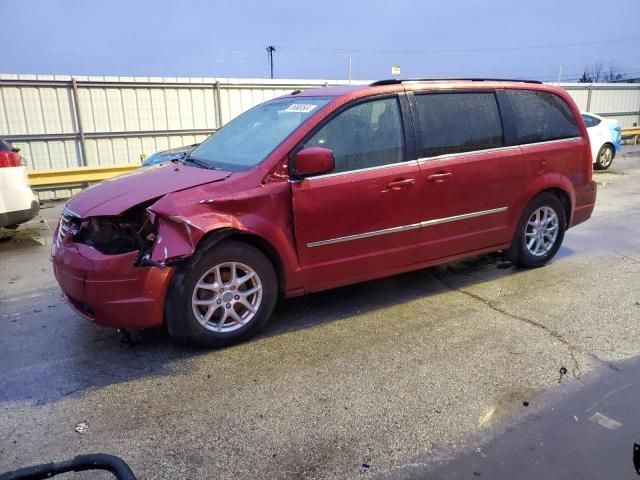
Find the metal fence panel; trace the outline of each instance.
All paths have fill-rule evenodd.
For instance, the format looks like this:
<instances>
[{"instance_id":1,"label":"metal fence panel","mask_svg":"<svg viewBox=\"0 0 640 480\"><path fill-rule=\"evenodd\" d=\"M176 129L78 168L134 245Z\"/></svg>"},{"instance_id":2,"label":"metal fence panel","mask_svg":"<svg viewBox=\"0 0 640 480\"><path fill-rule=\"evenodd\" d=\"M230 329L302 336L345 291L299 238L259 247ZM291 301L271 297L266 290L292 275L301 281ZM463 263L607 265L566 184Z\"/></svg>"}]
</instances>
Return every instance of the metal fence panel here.
<instances>
[{"instance_id":1,"label":"metal fence panel","mask_svg":"<svg viewBox=\"0 0 640 480\"><path fill-rule=\"evenodd\" d=\"M334 81L299 79L288 80L205 78L78 76L73 82L70 76L0 74L0 137L6 137L22 150L30 170L137 163L142 155L149 155L158 151L198 142L236 116L259 103L295 90L347 84L347 81ZM618 119L624 128L640 121L640 84L561 84L573 97L581 109ZM360 81L353 84L365 84L370 82Z\"/></svg>"},{"instance_id":2,"label":"metal fence panel","mask_svg":"<svg viewBox=\"0 0 640 480\"><path fill-rule=\"evenodd\" d=\"M566 88L568 92L573 99L576 103L581 111L589 111L589 94L588 90L584 89L576 89Z\"/></svg>"},{"instance_id":3,"label":"metal fence panel","mask_svg":"<svg viewBox=\"0 0 640 480\"><path fill-rule=\"evenodd\" d=\"M592 105L591 108L597 112L604 113L629 112L631 106L637 111L640 106L640 89L608 90L598 89L593 91Z\"/></svg>"},{"instance_id":4,"label":"metal fence panel","mask_svg":"<svg viewBox=\"0 0 640 480\"><path fill-rule=\"evenodd\" d=\"M76 167L81 165L77 163L73 164L72 162L80 158L80 148L79 141L71 139L69 140L29 141L13 141L12 144L16 147L20 148L22 156L26 159L29 170L39 170L56 169Z\"/></svg>"},{"instance_id":5,"label":"metal fence panel","mask_svg":"<svg viewBox=\"0 0 640 480\"><path fill-rule=\"evenodd\" d=\"M610 84L561 84L569 93L576 102L581 110L591 112L609 118L617 119L622 128L637 126L640 122L640 84L628 84L612 83Z\"/></svg>"}]
</instances>

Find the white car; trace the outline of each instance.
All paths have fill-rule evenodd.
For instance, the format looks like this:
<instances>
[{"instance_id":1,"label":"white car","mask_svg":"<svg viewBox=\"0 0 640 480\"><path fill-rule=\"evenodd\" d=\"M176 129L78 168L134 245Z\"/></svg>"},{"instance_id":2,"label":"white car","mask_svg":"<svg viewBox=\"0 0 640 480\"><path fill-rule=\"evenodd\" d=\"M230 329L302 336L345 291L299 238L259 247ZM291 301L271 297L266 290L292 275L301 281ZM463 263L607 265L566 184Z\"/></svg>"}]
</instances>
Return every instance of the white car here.
<instances>
[{"instance_id":1,"label":"white car","mask_svg":"<svg viewBox=\"0 0 640 480\"><path fill-rule=\"evenodd\" d=\"M620 129L618 121L613 119L607 119L592 113L580 113L586 125L590 141L595 169L604 170L610 167L615 157L616 151L620 151Z\"/></svg>"},{"instance_id":2,"label":"white car","mask_svg":"<svg viewBox=\"0 0 640 480\"><path fill-rule=\"evenodd\" d=\"M18 149L12 147L7 142L0 140L0 227L14 227L31 219L36 216L39 210L39 202L37 197L30 188L25 167Z\"/></svg>"}]
</instances>

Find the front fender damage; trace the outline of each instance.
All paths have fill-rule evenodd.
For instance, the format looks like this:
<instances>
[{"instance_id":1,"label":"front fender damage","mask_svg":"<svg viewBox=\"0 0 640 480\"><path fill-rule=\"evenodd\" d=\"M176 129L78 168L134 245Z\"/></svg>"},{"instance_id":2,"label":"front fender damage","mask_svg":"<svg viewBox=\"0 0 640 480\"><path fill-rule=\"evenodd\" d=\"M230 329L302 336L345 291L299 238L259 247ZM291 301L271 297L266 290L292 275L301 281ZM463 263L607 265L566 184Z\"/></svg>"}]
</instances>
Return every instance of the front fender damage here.
<instances>
[{"instance_id":1,"label":"front fender damage","mask_svg":"<svg viewBox=\"0 0 640 480\"><path fill-rule=\"evenodd\" d=\"M157 236L149 256L150 260L163 265L189 257L193 255L199 243L207 232L228 228L239 227L236 220L231 216L225 213L212 211L210 205L204 204L196 204L190 207L189 220L183 215L176 215L171 212L185 210L165 196L162 200L148 208L149 212L157 226Z\"/></svg>"},{"instance_id":2,"label":"front fender damage","mask_svg":"<svg viewBox=\"0 0 640 480\"><path fill-rule=\"evenodd\" d=\"M247 190L219 192L215 195L202 189L187 193L167 195L148 207L149 216L156 229L157 236L152 247L148 253L150 261L163 265L169 265L194 255L199 245L206 241L208 245L233 232L245 233L262 238L270 245L279 246L278 252L285 252L290 264L296 264L295 252L286 248L294 243L291 237L290 211L287 207L289 199L288 184L273 183Z\"/></svg>"},{"instance_id":3,"label":"front fender damage","mask_svg":"<svg viewBox=\"0 0 640 480\"><path fill-rule=\"evenodd\" d=\"M165 264L169 261L177 260L194 254L196 246L205 232L188 220L179 216L172 216L165 218L157 215L158 228L156 240L151 251L150 257L153 261Z\"/></svg>"}]
</instances>

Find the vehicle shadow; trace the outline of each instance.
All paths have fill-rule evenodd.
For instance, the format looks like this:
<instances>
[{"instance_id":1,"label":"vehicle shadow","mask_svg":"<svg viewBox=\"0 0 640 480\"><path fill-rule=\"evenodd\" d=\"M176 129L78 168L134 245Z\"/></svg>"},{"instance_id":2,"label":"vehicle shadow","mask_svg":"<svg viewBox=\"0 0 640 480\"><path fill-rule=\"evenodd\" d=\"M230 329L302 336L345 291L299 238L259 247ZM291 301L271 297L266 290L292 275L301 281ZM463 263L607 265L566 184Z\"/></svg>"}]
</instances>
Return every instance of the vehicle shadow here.
<instances>
[{"instance_id":1,"label":"vehicle shadow","mask_svg":"<svg viewBox=\"0 0 640 480\"><path fill-rule=\"evenodd\" d=\"M450 289L439 279L451 272L489 270L505 264L501 256L496 254L477 257L462 261L357 284L295 298L280 302L274 313L274 317L261 336L269 336L282 334L348 318L361 314L422 298L437 295ZM514 268L500 270L500 277L518 272Z\"/></svg>"},{"instance_id":2,"label":"vehicle shadow","mask_svg":"<svg viewBox=\"0 0 640 480\"><path fill-rule=\"evenodd\" d=\"M39 405L56 402L68 396L80 395L92 389L140 379L188 374L194 367L193 360L202 355L224 355L224 351L184 346L173 343L164 329L150 330L134 333L131 344L122 342L121 337L115 330L99 328L79 318L63 301L58 291L51 287L50 305L40 306L30 314L12 319L9 313L0 325L0 359L4 365L0 375L0 403L19 401L26 401ZM249 343L350 318L414 300L434 296L450 290L449 283L455 279L456 285L477 283L518 274L520 271L504 261L501 256L493 253L463 261L309 295L303 297L280 301L270 322L263 332ZM570 250L563 248L560 253L562 257L571 254ZM248 348L241 345L228 348Z\"/></svg>"},{"instance_id":3,"label":"vehicle shadow","mask_svg":"<svg viewBox=\"0 0 640 480\"><path fill-rule=\"evenodd\" d=\"M454 289L459 290L473 285L516 276L528 270L515 267L499 253L493 253L403 274L308 295L279 302L272 319L258 339L271 336L284 334L302 329L310 328L422 298L434 296ZM575 253L570 247L562 246L555 256L554 261L569 257Z\"/></svg>"}]
</instances>

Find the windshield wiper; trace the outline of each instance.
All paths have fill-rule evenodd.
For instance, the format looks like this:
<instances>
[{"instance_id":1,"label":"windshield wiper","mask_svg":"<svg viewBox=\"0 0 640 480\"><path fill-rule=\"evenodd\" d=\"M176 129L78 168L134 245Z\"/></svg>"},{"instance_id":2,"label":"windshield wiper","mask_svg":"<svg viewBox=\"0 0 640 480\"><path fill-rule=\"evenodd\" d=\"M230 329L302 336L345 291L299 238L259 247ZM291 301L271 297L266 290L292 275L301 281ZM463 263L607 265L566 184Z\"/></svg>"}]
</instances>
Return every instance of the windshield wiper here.
<instances>
[{"instance_id":1,"label":"windshield wiper","mask_svg":"<svg viewBox=\"0 0 640 480\"><path fill-rule=\"evenodd\" d=\"M179 155L179 156L174 157L169 160L173 163L184 163L188 154L188 152L184 152L180 154Z\"/></svg>"},{"instance_id":2,"label":"windshield wiper","mask_svg":"<svg viewBox=\"0 0 640 480\"><path fill-rule=\"evenodd\" d=\"M181 158L183 159L183 163L193 163L193 164L202 168L218 170L219 169L213 166L208 163L193 157L186 155L188 156L182 157Z\"/></svg>"}]
</instances>

